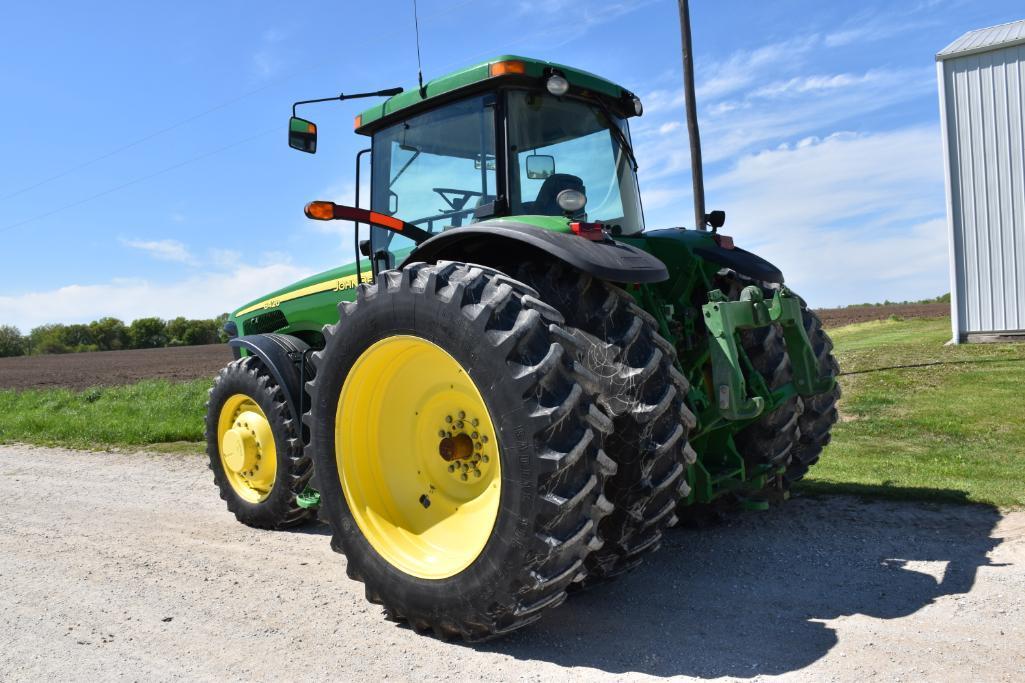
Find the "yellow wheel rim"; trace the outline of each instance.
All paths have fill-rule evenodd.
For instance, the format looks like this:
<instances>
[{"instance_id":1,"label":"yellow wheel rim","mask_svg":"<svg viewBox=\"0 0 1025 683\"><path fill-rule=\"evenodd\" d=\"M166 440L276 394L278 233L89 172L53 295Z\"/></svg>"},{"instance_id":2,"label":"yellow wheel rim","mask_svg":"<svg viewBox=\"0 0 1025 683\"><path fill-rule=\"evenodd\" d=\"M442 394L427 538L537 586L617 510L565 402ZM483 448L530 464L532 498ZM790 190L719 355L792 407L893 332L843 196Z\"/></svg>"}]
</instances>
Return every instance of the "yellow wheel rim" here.
<instances>
[{"instance_id":1,"label":"yellow wheel rim","mask_svg":"<svg viewBox=\"0 0 1025 683\"><path fill-rule=\"evenodd\" d=\"M496 431L480 392L460 364L442 348L418 337L399 335L381 340L364 351L353 366L341 390L335 426L336 459L343 492L354 519L370 545L388 562L405 573L424 579L444 579L468 568L483 550L497 520L501 490L501 472Z\"/></svg>"},{"instance_id":2,"label":"yellow wheel rim","mask_svg":"<svg viewBox=\"0 0 1025 683\"><path fill-rule=\"evenodd\" d=\"M234 394L228 398L222 406L218 421L218 445L220 458L227 480L238 495L249 503L260 503L268 497L274 485L277 463L275 442L270 424L264 412L252 398L243 394Z\"/></svg>"}]
</instances>

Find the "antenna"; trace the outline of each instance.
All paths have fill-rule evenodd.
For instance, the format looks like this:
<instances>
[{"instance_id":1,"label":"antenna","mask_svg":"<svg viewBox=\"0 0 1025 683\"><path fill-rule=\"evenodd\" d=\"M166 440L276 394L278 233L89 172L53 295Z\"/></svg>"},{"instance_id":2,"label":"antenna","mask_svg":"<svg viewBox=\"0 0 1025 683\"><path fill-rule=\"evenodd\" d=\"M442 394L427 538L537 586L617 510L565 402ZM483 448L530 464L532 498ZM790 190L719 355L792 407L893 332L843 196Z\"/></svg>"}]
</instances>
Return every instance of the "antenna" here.
<instances>
[{"instance_id":1,"label":"antenna","mask_svg":"<svg viewBox=\"0 0 1025 683\"><path fill-rule=\"evenodd\" d=\"M413 6L414 20L416 35L416 43L418 66L418 80L420 97L426 99L426 89L423 82L422 65L420 46L420 38L418 22L417 4L416 0L413 0Z\"/></svg>"}]
</instances>

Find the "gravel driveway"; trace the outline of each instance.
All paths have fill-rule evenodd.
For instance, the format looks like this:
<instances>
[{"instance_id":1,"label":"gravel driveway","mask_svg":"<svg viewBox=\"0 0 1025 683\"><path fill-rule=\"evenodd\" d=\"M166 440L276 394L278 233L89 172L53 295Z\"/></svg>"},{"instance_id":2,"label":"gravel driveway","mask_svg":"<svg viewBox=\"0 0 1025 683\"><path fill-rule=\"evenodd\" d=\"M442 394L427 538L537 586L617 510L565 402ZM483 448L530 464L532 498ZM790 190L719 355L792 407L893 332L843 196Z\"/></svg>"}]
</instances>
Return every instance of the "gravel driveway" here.
<instances>
[{"instance_id":1,"label":"gravel driveway","mask_svg":"<svg viewBox=\"0 0 1025 683\"><path fill-rule=\"evenodd\" d=\"M330 552L324 528L315 524L296 532L265 532L242 527L223 509L203 460L196 456L75 452L8 445L0 453L0 680L55 679L449 680L480 679L636 680L652 677L751 678L779 675L798 679L1025 680L1025 512L1003 514L986 507L863 502L852 498L800 499L766 513L750 513L712 529L671 531L663 548L644 567L609 586L573 598L535 626L504 639L476 646L440 642L384 620L378 608L365 602L361 586L344 578L343 557Z\"/></svg>"}]
</instances>

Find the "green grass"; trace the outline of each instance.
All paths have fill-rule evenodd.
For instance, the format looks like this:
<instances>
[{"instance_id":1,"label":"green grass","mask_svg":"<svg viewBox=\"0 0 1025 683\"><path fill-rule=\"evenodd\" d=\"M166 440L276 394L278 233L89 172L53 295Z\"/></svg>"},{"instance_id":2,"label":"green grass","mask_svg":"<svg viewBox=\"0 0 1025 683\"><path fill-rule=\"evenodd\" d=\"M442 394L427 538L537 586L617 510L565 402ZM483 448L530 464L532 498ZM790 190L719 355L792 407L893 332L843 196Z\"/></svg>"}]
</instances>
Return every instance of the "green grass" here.
<instances>
[{"instance_id":1,"label":"green grass","mask_svg":"<svg viewBox=\"0 0 1025 683\"><path fill-rule=\"evenodd\" d=\"M178 383L161 380L149 380L126 386L95 388L79 391L60 389L22 390L0 390L0 442L19 442L87 448L106 448L124 446L157 446L161 450L181 450L182 446L172 442L199 442L203 437L204 406L210 381L206 380ZM201 449L191 446L193 452Z\"/></svg>"},{"instance_id":2,"label":"green grass","mask_svg":"<svg viewBox=\"0 0 1025 683\"><path fill-rule=\"evenodd\" d=\"M841 422L835 427L833 442L801 488L812 493L839 492L885 497L984 503L1007 507L1025 506L1025 349L1025 344L943 346L951 334L948 319L914 319L865 323L832 330L842 370ZM200 452L207 379L184 383L148 381L129 386L76 391L60 390L0 391L0 440L87 448L144 447L181 452Z\"/></svg>"},{"instance_id":3,"label":"green grass","mask_svg":"<svg viewBox=\"0 0 1025 683\"><path fill-rule=\"evenodd\" d=\"M841 422L834 427L832 444L803 486L804 490L858 493L879 496L986 503L1007 507L1025 506L1025 405L1021 398L1025 382L1025 346L1008 344L944 346L951 333L948 319L867 322L838 329L832 332L842 370Z\"/></svg>"}]
</instances>

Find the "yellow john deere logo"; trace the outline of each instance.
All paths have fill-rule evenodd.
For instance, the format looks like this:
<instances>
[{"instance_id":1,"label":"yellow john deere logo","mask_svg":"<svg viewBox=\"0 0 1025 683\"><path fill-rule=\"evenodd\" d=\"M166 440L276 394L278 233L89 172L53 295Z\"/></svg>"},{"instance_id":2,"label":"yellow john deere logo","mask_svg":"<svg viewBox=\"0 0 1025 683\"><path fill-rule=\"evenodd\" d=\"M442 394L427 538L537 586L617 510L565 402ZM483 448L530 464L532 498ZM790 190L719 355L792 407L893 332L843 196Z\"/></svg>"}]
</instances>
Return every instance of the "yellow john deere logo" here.
<instances>
[{"instance_id":1,"label":"yellow john deere logo","mask_svg":"<svg viewBox=\"0 0 1025 683\"><path fill-rule=\"evenodd\" d=\"M262 301L239 311L236 315L244 315L259 310L264 310L278 307L284 302L327 291L343 291L355 288L358 282L355 274L347 276L329 280L292 291L274 298ZM371 277L371 271L366 271L361 274L362 282L369 282Z\"/></svg>"}]
</instances>

